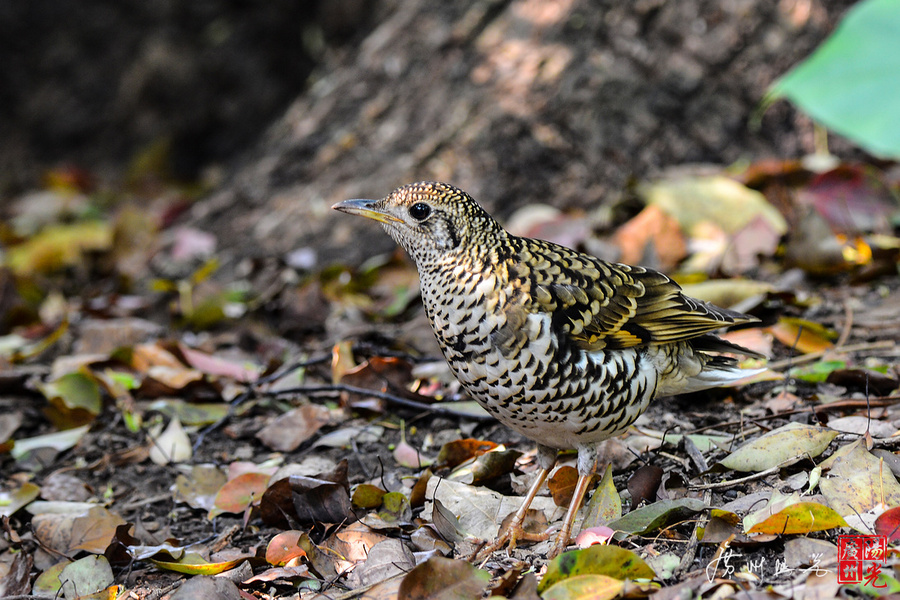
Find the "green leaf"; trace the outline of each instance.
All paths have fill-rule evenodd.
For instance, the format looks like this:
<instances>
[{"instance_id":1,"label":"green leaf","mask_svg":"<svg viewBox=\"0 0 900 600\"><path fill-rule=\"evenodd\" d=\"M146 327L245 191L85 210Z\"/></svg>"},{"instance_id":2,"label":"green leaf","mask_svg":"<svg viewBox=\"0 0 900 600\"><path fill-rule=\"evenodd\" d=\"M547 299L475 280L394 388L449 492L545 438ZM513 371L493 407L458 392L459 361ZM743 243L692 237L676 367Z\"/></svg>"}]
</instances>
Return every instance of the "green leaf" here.
<instances>
[{"instance_id":1,"label":"green leaf","mask_svg":"<svg viewBox=\"0 0 900 600\"><path fill-rule=\"evenodd\" d=\"M615 546L595 545L585 549L566 552L551 561L548 565L546 573L538 586L538 592L541 593L557 583L574 576L591 575L603 575L621 580L630 579L651 579L655 577L654 571L636 554L629 550Z\"/></svg>"},{"instance_id":2,"label":"green leaf","mask_svg":"<svg viewBox=\"0 0 900 600\"><path fill-rule=\"evenodd\" d=\"M67 565L60 571L59 578L61 585L61 590L66 598L84 597L106 589L114 584L115 580L108 560L103 556L90 555Z\"/></svg>"},{"instance_id":3,"label":"green leaf","mask_svg":"<svg viewBox=\"0 0 900 600\"><path fill-rule=\"evenodd\" d=\"M632 534L642 534L654 531L668 523L675 521L687 513L696 513L707 507L702 500L694 498L682 498L675 500L662 500L634 510L621 518L609 523L609 527L617 531Z\"/></svg>"},{"instance_id":4,"label":"green leaf","mask_svg":"<svg viewBox=\"0 0 900 600\"><path fill-rule=\"evenodd\" d=\"M366 509L373 509L381 506L383 497L385 496L386 492L374 485L363 483L358 486L354 491L351 500L353 505Z\"/></svg>"},{"instance_id":5,"label":"green leaf","mask_svg":"<svg viewBox=\"0 0 900 600\"><path fill-rule=\"evenodd\" d=\"M612 478L612 468L610 464L606 470L586 509L582 529L601 525L605 525L611 521L621 518L622 514L621 500Z\"/></svg>"},{"instance_id":6,"label":"green leaf","mask_svg":"<svg viewBox=\"0 0 900 600\"><path fill-rule=\"evenodd\" d=\"M102 401L99 385L95 379L81 372L77 372L64 375L52 382L38 385L39 389L48 400L49 405L45 411L50 419L61 429L69 429L92 422L102 409Z\"/></svg>"},{"instance_id":7,"label":"green leaf","mask_svg":"<svg viewBox=\"0 0 900 600\"><path fill-rule=\"evenodd\" d=\"M774 84L770 92L771 100L787 97L813 118L836 132L849 138L870 152L883 157L900 158L900 29L900 0L865 0L852 8L832 35L807 59Z\"/></svg>"},{"instance_id":8,"label":"green leaf","mask_svg":"<svg viewBox=\"0 0 900 600\"><path fill-rule=\"evenodd\" d=\"M398 525L408 523L412 520L412 514L410 504L408 499L402 492L389 492L384 495L382 499L382 508L378 515L384 522Z\"/></svg>"}]
</instances>

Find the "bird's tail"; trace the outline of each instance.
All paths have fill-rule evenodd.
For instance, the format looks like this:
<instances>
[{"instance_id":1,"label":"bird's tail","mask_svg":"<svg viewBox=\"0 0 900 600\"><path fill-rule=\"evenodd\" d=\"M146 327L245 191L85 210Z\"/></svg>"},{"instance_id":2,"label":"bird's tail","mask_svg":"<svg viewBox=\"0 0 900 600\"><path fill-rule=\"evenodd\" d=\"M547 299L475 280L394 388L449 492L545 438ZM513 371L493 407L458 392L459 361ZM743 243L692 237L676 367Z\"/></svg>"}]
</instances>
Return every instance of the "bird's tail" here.
<instances>
[{"instance_id":1,"label":"bird's tail","mask_svg":"<svg viewBox=\"0 0 900 600\"><path fill-rule=\"evenodd\" d=\"M724 352L762 358L765 356L711 334L707 334L685 342L671 357L675 362L671 371L663 375L658 386L658 395L672 395L693 392L711 388L733 385L734 383L765 371L767 369L742 369L735 358L718 354L709 354Z\"/></svg>"}]
</instances>

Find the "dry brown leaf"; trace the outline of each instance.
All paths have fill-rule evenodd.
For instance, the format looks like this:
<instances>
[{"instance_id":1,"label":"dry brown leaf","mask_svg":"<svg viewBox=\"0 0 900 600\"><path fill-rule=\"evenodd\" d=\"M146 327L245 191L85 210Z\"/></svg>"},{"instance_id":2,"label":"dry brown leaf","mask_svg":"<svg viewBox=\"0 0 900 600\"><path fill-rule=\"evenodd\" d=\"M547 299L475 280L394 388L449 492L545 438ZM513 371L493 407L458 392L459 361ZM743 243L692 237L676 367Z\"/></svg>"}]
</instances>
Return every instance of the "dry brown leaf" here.
<instances>
[{"instance_id":1,"label":"dry brown leaf","mask_svg":"<svg viewBox=\"0 0 900 600\"><path fill-rule=\"evenodd\" d=\"M677 220L656 206L648 206L636 216L619 228L613 237L613 241L622 250L621 262L632 264L643 264L665 271L671 271L687 254L686 243Z\"/></svg>"},{"instance_id":2,"label":"dry brown leaf","mask_svg":"<svg viewBox=\"0 0 900 600\"><path fill-rule=\"evenodd\" d=\"M330 413L324 406L313 404L307 404L283 414L277 417L256 434L257 439L271 449L283 452L289 452L294 450L311 437L324 425L329 422Z\"/></svg>"}]
</instances>

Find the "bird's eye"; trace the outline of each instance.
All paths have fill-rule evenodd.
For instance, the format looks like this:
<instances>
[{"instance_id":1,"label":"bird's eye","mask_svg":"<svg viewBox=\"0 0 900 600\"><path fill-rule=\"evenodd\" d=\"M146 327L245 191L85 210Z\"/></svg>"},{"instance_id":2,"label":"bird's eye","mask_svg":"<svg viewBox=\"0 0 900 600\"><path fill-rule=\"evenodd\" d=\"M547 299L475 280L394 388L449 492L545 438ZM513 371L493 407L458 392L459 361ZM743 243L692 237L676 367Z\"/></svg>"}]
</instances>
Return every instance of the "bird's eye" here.
<instances>
[{"instance_id":1,"label":"bird's eye","mask_svg":"<svg viewBox=\"0 0 900 600\"><path fill-rule=\"evenodd\" d=\"M427 204L419 202L420 203L413 204L409 209L409 213L412 218L421 221L427 218L431 213L431 207Z\"/></svg>"}]
</instances>

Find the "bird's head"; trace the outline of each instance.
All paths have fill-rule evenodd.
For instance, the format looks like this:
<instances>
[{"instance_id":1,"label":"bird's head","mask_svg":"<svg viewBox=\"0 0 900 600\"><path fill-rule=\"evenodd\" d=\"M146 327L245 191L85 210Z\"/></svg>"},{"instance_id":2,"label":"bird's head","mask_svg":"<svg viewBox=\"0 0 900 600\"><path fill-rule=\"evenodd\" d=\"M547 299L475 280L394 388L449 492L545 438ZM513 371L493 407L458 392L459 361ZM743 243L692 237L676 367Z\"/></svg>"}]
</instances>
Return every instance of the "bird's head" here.
<instances>
[{"instance_id":1,"label":"bird's head","mask_svg":"<svg viewBox=\"0 0 900 600\"><path fill-rule=\"evenodd\" d=\"M332 207L337 210L373 219L382 223L386 231L409 253L419 266L423 266L450 253L480 248L490 248L496 244L497 238L503 231L499 224L473 199L465 192L448 184L436 182L420 182L402 186L381 200L364 200L358 199L342 201Z\"/></svg>"}]
</instances>

